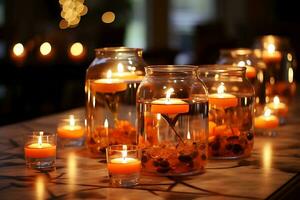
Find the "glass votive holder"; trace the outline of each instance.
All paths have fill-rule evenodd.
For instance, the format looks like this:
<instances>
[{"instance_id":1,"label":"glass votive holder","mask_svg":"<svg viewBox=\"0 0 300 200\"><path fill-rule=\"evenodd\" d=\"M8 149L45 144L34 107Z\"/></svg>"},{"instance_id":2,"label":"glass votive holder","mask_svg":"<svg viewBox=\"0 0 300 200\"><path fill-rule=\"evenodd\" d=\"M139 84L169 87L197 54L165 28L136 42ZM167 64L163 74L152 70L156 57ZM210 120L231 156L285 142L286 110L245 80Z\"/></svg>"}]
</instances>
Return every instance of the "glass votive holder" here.
<instances>
[{"instance_id":1,"label":"glass votive holder","mask_svg":"<svg viewBox=\"0 0 300 200\"><path fill-rule=\"evenodd\" d=\"M69 115L69 117L67 118L61 119L61 120L58 125L57 130L57 134L59 138L60 143L62 147L82 146L84 144L85 134L85 127L84 120L73 115Z\"/></svg>"},{"instance_id":2,"label":"glass votive holder","mask_svg":"<svg viewBox=\"0 0 300 200\"><path fill-rule=\"evenodd\" d=\"M280 122L278 117L272 113L272 110L271 110L266 107L263 114L257 116L254 121L255 133L256 136L264 136L273 137L277 135L277 133L275 130L279 125Z\"/></svg>"},{"instance_id":3,"label":"glass votive holder","mask_svg":"<svg viewBox=\"0 0 300 200\"><path fill-rule=\"evenodd\" d=\"M107 168L110 182L113 187L130 187L138 184L141 170L141 151L137 145L113 145L106 148Z\"/></svg>"},{"instance_id":4,"label":"glass votive holder","mask_svg":"<svg viewBox=\"0 0 300 200\"><path fill-rule=\"evenodd\" d=\"M36 131L25 136L25 142L24 149L26 165L30 168L43 169L50 169L54 167L55 167L56 153L56 134L54 133L49 133L41 131Z\"/></svg>"},{"instance_id":5,"label":"glass votive holder","mask_svg":"<svg viewBox=\"0 0 300 200\"><path fill-rule=\"evenodd\" d=\"M280 100L279 96L275 96L273 99L273 101L266 104L266 107L270 109L279 119L280 126L281 125L287 124L286 123L288 111L288 105Z\"/></svg>"}]
</instances>

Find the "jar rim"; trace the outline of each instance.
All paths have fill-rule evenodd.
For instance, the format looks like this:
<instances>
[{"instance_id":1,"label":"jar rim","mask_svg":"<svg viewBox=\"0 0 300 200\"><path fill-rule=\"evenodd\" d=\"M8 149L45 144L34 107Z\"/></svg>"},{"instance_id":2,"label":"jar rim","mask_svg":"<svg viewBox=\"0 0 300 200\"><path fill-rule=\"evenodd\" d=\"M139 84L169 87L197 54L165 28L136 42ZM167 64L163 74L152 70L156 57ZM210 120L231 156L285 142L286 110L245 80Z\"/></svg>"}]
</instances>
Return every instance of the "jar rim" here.
<instances>
[{"instance_id":1,"label":"jar rim","mask_svg":"<svg viewBox=\"0 0 300 200\"><path fill-rule=\"evenodd\" d=\"M243 67L231 65L224 65L217 64L213 65L198 65L198 67L197 71L202 72L207 72L209 71L218 73L235 72L240 72L242 73L246 71L246 67Z\"/></svg>"},{"instance_id":2,"label":"jar rim","mask_svg":"<svg viewBox=\"0 0 300 200\"><path fill-rule=\"evenodd\" d=\"M196 65L150 65L145 67L147 71L148 69L151 70L158 72L189 72L194 71L198 68L197 67Z\"/></svg>"},{"instance_id":3,"label":"jar rim","mask_svg":"<svg viewBox=\"0 0 300 200\"><path fill-rule=\"evenodd\" d=\"M133 48L121 46L119 47L110 47L96 48L94 51L97 53L104 52L102 51L109 52L132 52L132 51L136 52L144 50L141 48Z\"/></svg>"}]
</instances>

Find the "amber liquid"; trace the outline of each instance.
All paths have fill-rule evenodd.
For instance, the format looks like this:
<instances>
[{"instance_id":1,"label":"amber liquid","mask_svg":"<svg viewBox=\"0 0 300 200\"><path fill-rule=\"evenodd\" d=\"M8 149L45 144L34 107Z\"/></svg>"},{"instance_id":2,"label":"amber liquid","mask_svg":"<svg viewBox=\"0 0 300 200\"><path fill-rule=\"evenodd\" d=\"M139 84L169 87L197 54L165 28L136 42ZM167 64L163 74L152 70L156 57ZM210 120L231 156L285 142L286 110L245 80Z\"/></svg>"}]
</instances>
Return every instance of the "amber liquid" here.
<instances>
[{"instance_id":1,"label":"amber liquid","mask_svg":"<svg viewBox=\"0 0 300 200\"><path fill-rule=\"evenodd\" d=\"M139 145L143 149L142 154L142 162L143 172L168 176L168 175L177 176L199 173L203 172L206 164L207 156L207 135L208 103L204 101L196 102L185 100L185 102L189 104L189 111L186 113L170 114L151 113L151 102L138 102L137 106Z\"/></svg>"},{"instance_id":2,"label":"amber liquid","mask_svg":"<svg viewBox=\"0 0 300 200\"><path fill-rule=\"evenodd\" d=\"M217 159L232 159L250 156L253 146L254 142L253 121L253 113L254 97L238 97L238 102L237 106L225 108L221 107L217 107L214 105L210 105L209 116L209 133L208 154L210 158Z\"/></svg>"}]
</instances>

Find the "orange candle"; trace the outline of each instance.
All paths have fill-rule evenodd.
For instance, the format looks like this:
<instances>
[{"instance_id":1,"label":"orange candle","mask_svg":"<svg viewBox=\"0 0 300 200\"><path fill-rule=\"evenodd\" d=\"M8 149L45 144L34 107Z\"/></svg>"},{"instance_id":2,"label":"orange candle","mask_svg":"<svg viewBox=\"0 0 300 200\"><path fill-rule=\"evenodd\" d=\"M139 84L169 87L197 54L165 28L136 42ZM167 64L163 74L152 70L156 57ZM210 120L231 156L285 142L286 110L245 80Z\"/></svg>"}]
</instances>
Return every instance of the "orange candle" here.
<instances>
[{"instance_id":1,"label":"orange candle","mask_svg":"<svg viewBox=\"0 0 300 200\"><path fill-rule=\"evenodd\" d=\"M108 93L113 93L120 92L126 90L127 86L125 82L123 80L117 79L112 79L112 74L111 70L108 70L106 79L98 79L92 82L91 83L91 90L95 92Z\"/></svg>"},{"instance_id":2,"label":"orange candle","mask_svg":"<svg viewBox=\"0 0 300 200\"><path fill-rule=\"evenodd\" d=\"M152 101L151 106L151 112L153 113L170 114L187 113L189 110L189 104L185 102L180 99L176 98L170 98L171 95L174 91L173 87L166 91L166 98L162 98L157 100Z\"/></svg>"},{"instance_id":3,"label":"orange candle","mask_svg":"<svg viewBox=\"0 0 300 200\"><path fill-rule=\"evenodd\" d=\"M256 69L254 67L250 66L246 66L246 77L249 78L255 78L256 76Z\"/></svg>"},{"instance_id":4,"label":"orange candle","mask_svg":"<svg viewBox=\"0 0 300 200\"><path fill-rule=\"evenodd\" d=\"M267 104L266 106L272 110L277 114L280 116L286 116L288 112L288 108L287 105L281 102L280 101L279 97L277 96L275 96L273 100L273 102Z\"/></svg>"},{"instance_id":5,"label":"orange candle","mask_svg":"<svg viewBox=\"0 0 300 200\"><path fill-rule=\"evenodd\" d=\"M262 58L267 64L270 63L274 63L274 62L276 63L281 61L281 57L282 57L281 53L278 51L276 51L276 48L274 44L273 43L269 43L267 47L267 51L263 51Z\"/></svg>"},{"instance_id":6,"label":"orange candle","mask_svg":"<svg viewBox=\"0 0 300 200\"><path fill-rule=\"evenodd\" d=\"M58 136L62 138L67 138L72 139L81 138L84 134L84 128L80 125L76 125L76 121L74 117L74 115L70 115L70 118L68 120L69 124L60 126L58 127L57 132Z\"/></svg>"},{"instance_id":7,"label":"orange candle","mask_svg":"<svg viewBox=\"0 0 300 200\"><path fill-rule=\"evenodd\" d=\"M113 158L108 165L108 171L113 174L125 174L140 173L141 169L141 161L137 159L133 158Z\"/></svg>"},{"instance_id":8,"label":"orange candle","mask_svg":"<svg viewBox=\"0 0 300 200\"><path fill-rule=\"evenodd\" d=\"M224 108L237 106L238 102L237 97L231 94L225 93L224 94L225 88L223 81L218 87L217 89L217 93L209 95L209 102L210 104L218 107L222 107Z\"/></svg>"},{"instance_id":9,"label":"orange candle","mask_svg":"<svg viewBox=\"0 0 300 200\"><path fill-rule=\"evenodd\" d=\"M24 149L25 151L25 157L28 158L42 158L55 157L56 153L56 145L53 145L49 143L43 143L42 141L43 131L42 133L41 131L40 136L38 136L38 140L37 143L34 143L26 145Z\"/></svg>"},{"instance_id":10,"label":"orange candle","mask_svg":"<svg viewBox=\"0 0 300 200\"><path fill-rule=\"evenodd\" d=\"M269 129L278 127L279 123L279 119L275 115L271 115L271 110L269 109L267 109L264 114L260 116L255 118L255 124L254 122L255 128L265 129Z\"/></svg>"}]
</instances>

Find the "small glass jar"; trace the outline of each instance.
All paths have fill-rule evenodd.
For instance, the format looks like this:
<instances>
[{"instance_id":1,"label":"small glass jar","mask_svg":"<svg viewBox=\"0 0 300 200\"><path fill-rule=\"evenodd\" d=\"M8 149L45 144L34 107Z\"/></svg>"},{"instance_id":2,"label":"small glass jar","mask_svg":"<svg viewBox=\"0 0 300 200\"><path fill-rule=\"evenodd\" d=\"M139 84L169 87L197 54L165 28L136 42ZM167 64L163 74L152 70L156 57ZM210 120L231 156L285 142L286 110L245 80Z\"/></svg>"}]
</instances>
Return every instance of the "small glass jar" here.
<instances>
[{"instance_id":1,"label":"small glass jar","mask_svg":"<svg viewBox=\"0 0 300 200\"><path fill-rule=\"evenodd\" d=\"M266 65L263 61L258 53L254 50L246 48L235 48L233 49L224 49L220 50L220 56L217 62L217 64L233 65L235 66L242 67L246 67L246 76L254 86L256 97L255 96L255 101L257 105L262 105L262 108L265 103L266 94L265 83L266 79L263 77L267 77Z\"/></svg>"},{"instance_id":2,"label":"small glass jar","mask_svg":"<svg viewBox=\"0 0 300 200\"><path fill-rule=\"evenodd\" d=\"M119 47L110 47L108 48L95 49L96 57L87 70L86 75L86 83L85 88L86 96L87 134L86 143L91 152L98 155L104 155L105 149L108 145L127 144L137 144L137 135L135 126L136 120L136 110L135 106L136 102L136 91L143 77L145 63L142 57L142 49Z\"/></svg>"},{"instance_id":3,"label":"small glass jar","mask_svg":"<svg viewBox=\"0 0 300 200\"><path fill-rule=\"evenodd\" d=\"M284 37L271 35L268 35L259 37L255 40L254 47L262 51L262 60L266 63L268 75L267 79L266 90L267 100L272 98L277 95L278 95L283 102L290 102L295 95L296 91L296 83L294 77L296 66L296 57L288 39Z\"/></svg>"},{"instance_id":4,"label":"small glass jar","mask_svg":"<svg viewBox=\"0 0 300 200\"><path fill-rule=\"evenodd\" d=\"M235 159L249 156L252 150L254 141L253 125L254 97L254 90L251 84L245 75L246 71L246 67L236 67L228 65L215 65L211 66L207 65L205 66L200 66L198 70L198 75L200 79L204 81L208 89L209 95L209 129L208 152L209 158L216 159Z\"/></svg>"},{"instance_id":5,"label":"small glass jar","mask_svg":"<svg viewBox=\"0 0 300 200\"><path fill-rule=\"evenodd\" d=\"M208 105L207 92L203 83L196 77L196 66L159 65L161 66L150 66L146 67L146 75L139 87L137 93L137 112L139 141L139 145L142 149L142 168L144 172L157 175L174 176L186 175L204 172L207 158L208 114Z\"/></svg>"}]
</instances>

